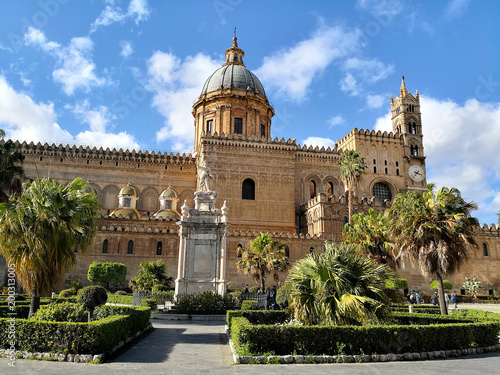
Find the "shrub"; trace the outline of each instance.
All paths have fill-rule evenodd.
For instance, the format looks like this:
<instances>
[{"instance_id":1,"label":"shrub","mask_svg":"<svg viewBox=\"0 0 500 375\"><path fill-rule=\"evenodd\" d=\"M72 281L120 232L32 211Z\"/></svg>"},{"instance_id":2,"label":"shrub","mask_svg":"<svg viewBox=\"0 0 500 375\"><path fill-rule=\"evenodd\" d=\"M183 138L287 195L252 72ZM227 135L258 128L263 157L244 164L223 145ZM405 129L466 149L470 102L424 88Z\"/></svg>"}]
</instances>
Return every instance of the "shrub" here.
<instances>
[{"instance_id":1,"label":"shrub","mask_svg":"<svg viewBox=\"0 0 500 375\"><path fill-rule=\"evenodd\" d=\"M339 355L339 344L343 346L342 354L357 354L370 353L374 354L435 351L440 350L453 350L474 347L486 347L495 345L498 341L497 334L500 324L496 322L487 322L475 323L467 322L450 324L453 320L458 321L456 317L441 319L431 315L421 317L442 324L423 325L381 325L347 326L327 325L321 326L277 325L253 325L246 317L233 314L231 318L230 330L232 338L240 355L264 355L262 354L286 355L294 353L302 355ZM400 318L405 318L403 313Z\"/></svg>"},{"instance_id":2,"label":"shrub","mask_svg":"<svg viewBox=\"0 0 500 375\"><path fill-rule=\"evenodd\" d=\"M253 286L249 288L249 293L252 294L257 294L260 288L261 287L255 286Z\"/></svg>"},{"instance_id":3,"label":"shrub","mask_svg":"<svg viewBox=\"0 0 500 375\"><path fill-rule=\"evenodd\" d=\"M106 303L108 297L107 292L103 287L97 286L90 286L83 288L81 292L78 296L78 302L84 306L88 311L88 321L91 322L92 318L95 307Z\"/></svg>"},{"instance_id":4,"label":"shrub","mask_svg":"<svg viewBox=\"0 0 500 375\"><path fill-rule=\"evenodd\" d=\"M102 306L97 311L102 309L109 315L105 318L88 323L54 322L20 319L16 319L16 349L33 352L55 352L101 354L109 354L117 345L138 332L147 328L150 324L150 309L145 307L128 307ZM8 349L9 341L8 336L11 319L0 318L0 348Z\"/></svg>"},{"instance_id":5,"label":"shrub","mask_svg":"<svg viewBox=\"0 0 500 375\"><path fill-rule=\"evenodd\" d=\"M76 292L77 293L75 289L64 289L66 290L62 290L59 294L59 297L63 298L67 298L72 296L76 296Z\"/></svg>"},{"instance_id":6,"label":"shrub","mask_svg":"<svg viewBox=\"0 0 500 375\"><path fill-rule=\"evenodd\" d=\"M155 299L153 298L145 298L141 300L141 306L145 306L150 308L152 310L157 310L157 303Z\"/></svg>"},{"instance_id":7,"label":"shrub","mask_svg":"<svg viewBox=\"0 0 500 375\"><path fill-rule=\"evenodd\" d=\"M156 292L155 291L159 292L160 291L167 291L169 290L168 286L161 284L155 284L152 289L152 293Z\"/></svg>"},{"instance_id":8,"label":"shrub","mask_svg":"<svg viewBox=\"0 0 500 375\"><path fill-rule=\"evenodd\" d=\"M52 303L48 305L42 306L40 308L33 317L33 319L38 321L79 322L87 322L87 313L82 305L68 302L63 302L61 303Z\"/></svg>"},{"instance_id":9,"label":"shrub","mask_svg":"<svg viewBox=\"0 0 500 375\"><path fill-rule=\"evenodd\" d=\"M117 292L116 290L115 295L128 295L128 293L124 291L120 290L118 291Z\"/></svg>"},{"instance_id":10,"label":"shrub","mask_svg":"<svg viewBox=\"0 0 500 375\"><path fill-rule=\"evenodd\" d=\"M176 303L175 311L179 313L192 314L223 314L228 310L235 309L236 303L231 295L227 294L223 296L212 292L205 292L200 294L188 294L184 296L179 296Z\"/></svg>"},{"instance_id":11,"label":"shrub","mask_svg":"<svg viewBox=\"0 0 500 375\"><path fill-rule=\"evenodd\" d=\"M408 289L408 283L406 279L402 278L392 278L394 279L389 279L385 281L385 287L388 289L398 289L396 290L403 289Z\"/></svg>"},{"instance_id":12,"label":"shrub","mask_svg":"<svg viewBox=\"0 0 500 375\"><path fill-rule=\"evenodd\" d=\"M103 262L94 262L88 266L89 267L87 275L88 280L92 282L101 282L106 283L108 290L109 288L109 282L124 282L126 277L126 267L123 263Z\"/></svg>"},{"instance_id":13,"label":"shrub","mask_svg":"<svg viewBox=\"0 0 500 375\"><path fill-rule=\"evenodd\" d=\"M257 309L257 301L251 300L243 300L241 306L241 310L253 310Z\"/></svg>"},{"instance_id":14,"label":"shrub","mask_svg":"<svg viewBox=\"0 0 500 375\"><path fill-rule=\"evenodd\" d=\"M286 285L281 287L277 290L276 297L276 301L278 305L282 308L287 308L290 302L291 291L289 286Z\"/></svg>"},{"instance_id":15,"label":"shrub","mask_svg":"<svg viewBox=\"0 0 500 375\"><path fill-rule=\"evenodd\" d=\"M443 289L448 290L454 289L453 288L452 283L447 280L443 280ZM435 280L433 280L430 286L432 290L437 290L437 281Z\"/></svg>"}]
</instances>

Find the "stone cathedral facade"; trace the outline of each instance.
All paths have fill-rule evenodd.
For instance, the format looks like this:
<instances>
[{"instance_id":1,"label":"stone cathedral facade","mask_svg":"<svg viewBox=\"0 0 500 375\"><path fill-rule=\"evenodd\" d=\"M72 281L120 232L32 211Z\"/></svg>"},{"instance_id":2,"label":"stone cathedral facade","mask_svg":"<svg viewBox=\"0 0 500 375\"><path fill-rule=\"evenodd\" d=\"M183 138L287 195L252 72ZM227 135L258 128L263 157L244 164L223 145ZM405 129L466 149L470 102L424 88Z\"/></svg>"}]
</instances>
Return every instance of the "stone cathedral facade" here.
<instances>
[{"instance_id":1,"label":"stone cathedral facade","mask_svg":"<svg viewBox=\"0 0 500 375\"><path fill-rule=\"evenodd\" d=\"M368 168L355 194L355 212L367 212L370 207L378 211L388 208L397 193L426 189L426 163L423 139L425 126L422 122L419 94L408 92L403 78L398 95L390 99L393 131L389 133L354 129L332 148L299 146L294 139L271 139L271 128L274 111L258 78L244 66L244 53L234 37L232 45L226 52L226 62L208 78L192 108L195 135L194 154L187 155L58 145L20 143L26 176L49 176L65 184L78 176L90 182L102 204L100 225L94 247L90 252L78 255L78 265L65 276L65 280L79 278L85 285L88 266L93 260L125 263L127 267L127 281L136 273L141 261L164 260L169 275L175 278L178 264L180 206L185 202L192 208L199 166L208 165L214 175L209 188L218 192L218 208L226 201L231 225L227 231L227 264L226 279L238 288L251 279L236 272L237 245L245 246L263 231L289 245L289 255L292 263L311 252L322 252L324 240L341 242L343 225L347 220L346 194L337 164L343 150L356 149L365 158ZM473 251L471 259L459 272L447 278L460 290L465 277L477 276L482 285L496 294L500 293L500 229L492 225L476 229L479 249ZM418 270L409 267L398 272L407 279L411 288L430 291L430 280L421 276Z\"/></svg>"}]
</instances>

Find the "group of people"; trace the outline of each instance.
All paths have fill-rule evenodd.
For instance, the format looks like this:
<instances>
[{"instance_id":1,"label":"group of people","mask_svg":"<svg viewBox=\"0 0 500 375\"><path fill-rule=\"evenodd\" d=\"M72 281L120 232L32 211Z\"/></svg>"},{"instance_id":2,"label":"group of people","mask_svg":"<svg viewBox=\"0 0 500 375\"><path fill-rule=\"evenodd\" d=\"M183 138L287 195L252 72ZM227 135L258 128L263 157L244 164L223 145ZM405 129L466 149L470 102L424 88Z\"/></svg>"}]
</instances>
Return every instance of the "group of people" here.
<instances>
[{"instance_id":1,"label":"group of people","mask_svg":"<svg viewBox=\"0 0 500 375\"><path fill-rule=\"evenodd\" d=\"M454 303L454 308L457 309L458 307L458 298L456 293L452 293L450 297L447 292L444 295L446 306L448 307L450 303ZM434 305L439 305L439 297L436 291L431 297L430 299L430 303Z\"/></svg>"}]
</instances>

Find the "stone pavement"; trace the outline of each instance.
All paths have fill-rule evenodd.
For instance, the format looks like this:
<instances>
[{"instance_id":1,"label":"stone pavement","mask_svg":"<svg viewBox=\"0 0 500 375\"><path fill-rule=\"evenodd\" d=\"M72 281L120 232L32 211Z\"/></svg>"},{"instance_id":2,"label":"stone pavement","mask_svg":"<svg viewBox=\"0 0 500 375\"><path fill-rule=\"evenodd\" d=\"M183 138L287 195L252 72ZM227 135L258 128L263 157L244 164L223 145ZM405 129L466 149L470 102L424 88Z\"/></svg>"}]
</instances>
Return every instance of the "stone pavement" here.
<instances>
[{"instance_id":1,"label":"stone pavement","mask_svg":"<svg viewBox=\"0 0 500 375\"><path fill-rule=\"evenodd\" d=\"M25 375L40 374L88 375L93 374L147 375L162 374L174 375L181 374L254 375L270 372L274 375L313 374L371 374L391 375L410 374L431 374L442 375L449 372L456 374L498 374L500 367L500 352L440 360L413 362L370 363L348 364L262 365L232 365L232 357L225 335L223 322L174 321L152 320L155 330L129 346L121 353L101 365L22 360L16 360L16 368L7 367L8 359L0 358L0 375L21 374ZM480 305L481 309L500 311L500 306L484 305Z\"/></svg>"}]
</instances>

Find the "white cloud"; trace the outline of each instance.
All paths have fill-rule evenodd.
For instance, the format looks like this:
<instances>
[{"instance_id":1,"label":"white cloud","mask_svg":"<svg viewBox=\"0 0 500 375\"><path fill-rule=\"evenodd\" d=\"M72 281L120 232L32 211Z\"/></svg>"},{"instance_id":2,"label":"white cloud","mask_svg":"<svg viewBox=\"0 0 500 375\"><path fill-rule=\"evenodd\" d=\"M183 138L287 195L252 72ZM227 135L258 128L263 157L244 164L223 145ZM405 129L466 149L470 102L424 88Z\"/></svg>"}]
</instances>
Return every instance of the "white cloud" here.
<instances>
[{"instance_id":1,"label":"white cloud","mask_svg":"<svg viewBox=\"0 0 500 375\"><path fill-rule=\"evenodd\" d=\"M345 58L358 50L360 46L361 31L357 29L348 30L338 26L333 27L323 26L314 32L311 38L301 41L294 46L277 52L264 58L262 66L255 71L256 75L263 81L266 88L276 90L279 96L297 101L304 100L312 83L330 64Z\"/></svg>"},{"instance_id":2,"label":"white cloud","mask_svg":"<svg viewBox=\"0 0 500 375\"><path fill-rule=\"evenodd\" d=\"M150 11L148 7L148 1L146 0L131 0L131 1L128 8L127 16L129 16L135 18L135 22L137 25L140 21L147 20L150 14Z\"/></svg>"},{"instance_id":3,"label":"white cloud","mask_svg":"<svg viewBox=\"0 0 500 375\"><path fill-rule=\"evenodd\" d=\"M20 141L63 144L71 144L75 143L85 145L100 147L139 149L139 145L131 135L124 132L113 134L105 131L109 121L113 119L107 108L102 106L96 109L90 109L87 101L74 107L73 112L79 116L82 122L90 125L90 130L81 132L74 137L67 131L61 128L57 123L57 115L54 109L53 103L35 103L25 92L17 92L12 88L4 77L0 76L0 123L0 127L6 131L8 137Z\"/></svg>"},{"instance_id":4,"label":"white cloud","mask_svg":"<svg viewBox=\"0 0 500 375\"><path fill-rule=\"evenodd\" d=\"M0 76L0 110L0 127L6 131L8 137L22 141L47 142L51 143L55 141L63 143L73 142L73 139L70 133L62 129L56 122L57 116L54 110L53 103L36 103L24 92L19 93L14 90L3 76Z\"/></svg>"},{"instance_id":5,"label":"white cloud","mask_svg":"<svg viewBox=\"0 0 500 375\"><path fill-rule=\"evenodd\" d=\"M35 45L52 56L57 59L56 68L52 74L54 81L63 85L63 91L68 95L72 95L76 89L83 89L88 91L93 87L106 85L107 79L96 76L95 65L92 60L91 52L93 48L93 41L88 37L76 37L71 39L70 43L66 46L62 46L56 42L48 41L43 32L30 26L25 36L25 42L29 45Z\"/></svg>"},{"instance_id":6,"label":"white cloud","mask_svg":"<svg viewBox=\"0 0 500 375\"><path fill-rule=\"evenodd\" d=\"M338 115L331 118L327 121L330 125L330 129L331 128L337 125L341 124L345 122L344 118L340 115Z\"/></svg>"},{"instance_id":7,"label":"white cloud","mask_svg":"<svg viewBox=\"0 0 500 375\"><path fill-rule=\"evenodd\" d=\"M457 187L461 192L464 198L469 201L475 201L479 206L479 210L475 214L484 220L493 221L500 207L500 164L496 162L498 153L498 140L500 140L500 103L483 103L473 99L467 101L464 105L460 105L451 100L441 100L420 95L424 138L424 147L429 182L434 182L439 186ZM390 112L377 120L375 130L392 131Z\"/></svg>"},{"instance_id":8,"label":"white cloud","mask_svg":"<svg viewBox=\"0 0 500 375\"><path fill-rule=\"evenodd\" d=\"M131 0L129 4L127 12L125 12L118 6L116 6L114 2L110 2L91 25L90 29L90 33L96 32L101 27L109 26L114 23L122 23L130 18L134 20L137 25L140 22L148 19L150 12L147 0Z\"/></svg>"},{"instance_id":9,"label":"white cloud","mask_svg":"<svg viewBox=\"0 0 500 375\"><path fill-rule=\"evenodd\" d=\"M133 52L133 48L130 41L121 41L120 44L121 50L120 55L125 58L128 58Z\"/></svg>"},{"instance_id":10,"label":"white cloud","mask_svg":"<svg viewBox=\"0 0 500 375\"><path fill-rule=\"evenodd\" d=\"M165 117L165 124L156 134L157 143L167 140L172 141L174 151L187 151L191 149L194 141L194 133L193 118L191 114L191 109L193 98L197 98L207 77L223 64L222 62L213 60L208 56L201 54L186 57L183 61L173 54L157 51L151 57L148 62L149 90L154 92L153 106Z\"/></svg>"},{"instance_id":11,"label":"white cloud","mask_svg":"<svg viewBox=\"0 0 500 375\"><path fill-rule=\"evenodd\" d=\"M352 96L364 95L366 91L365 87L374 84L383 79L387 78L394 70L394 65L390 64L387 65L375 59L348 58L343 64L342 69L346 72L344 78L341 80L340 85L342 90Z\"/></svg>"},{"instance_id":12,"label":"white cloud","mask_svg":"<svg viewBox=\"0 0 500 375\"><path fill-rule=\"evenodd\" d=\"M306 145L316 147L317 145L320 149L323 145L325 148L329 147L333 149L335 146L335 142L332 140L328 138L314 137L308 137L302 141L302 145Z\"/></svg>"},{"instance_id":13,"label":"white cloud","mask_svg":"<svg viewBox=\"0 0 500 375\"><path fill-rule=\"evenodd\" d=\"M387 99L387 95L382 95L378 94L380 95L367 95L366 98L367 106L372 109L379 108L385 103Z\"/></svg>"},{"instance_id":14,"label":"white cloud","mask_svg":"<svg viewBox=\"0 0 500 375\"><path fill-rule=\"evenodd\" d=\"M377 17L383 17L389 20L398 15L403 9L403 4L401 1L387 0L357 0L357 7L363 10L368 11Z\"/></svg>"},{"instance_id":15,"label":"white cloud","mask_svg":"<svg viewBox=\"0 0 500 375\"><path fill-rule=\"evenodd\" d=\"M105 106L100 106L96 108L90 108L90 103L86 100L69 109L84 123L88 124L91 129L80 133L75 136L76 143L90 146L115 148L134 149L138 150L140 147L134 137L126 132L120 132L117 134L107 132L108 125L113 121L116 120L116 116Z\"/></svg>"},{"instance_id":16,"label":"white cloud","mask_svg":"<svg viewBox=\"0 0 500 375\"><path fill-rule=\"evenodd\" d=\"M461 17L467 10L468 6L469 6L470 0L450 0L447 5L445 9L444 17L448 19L457 18Z\"/></svg>"}]
</instances>

